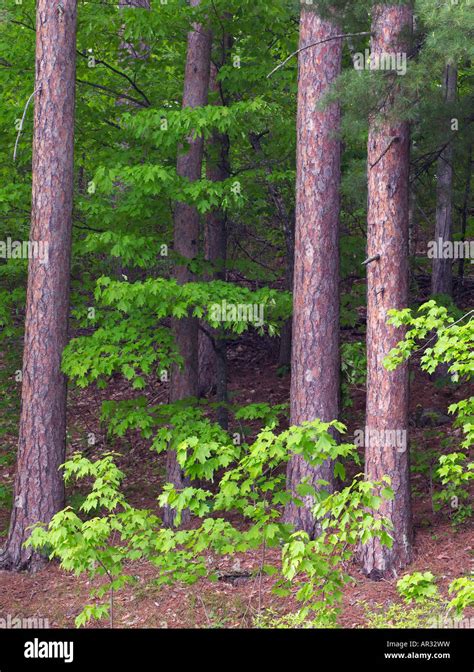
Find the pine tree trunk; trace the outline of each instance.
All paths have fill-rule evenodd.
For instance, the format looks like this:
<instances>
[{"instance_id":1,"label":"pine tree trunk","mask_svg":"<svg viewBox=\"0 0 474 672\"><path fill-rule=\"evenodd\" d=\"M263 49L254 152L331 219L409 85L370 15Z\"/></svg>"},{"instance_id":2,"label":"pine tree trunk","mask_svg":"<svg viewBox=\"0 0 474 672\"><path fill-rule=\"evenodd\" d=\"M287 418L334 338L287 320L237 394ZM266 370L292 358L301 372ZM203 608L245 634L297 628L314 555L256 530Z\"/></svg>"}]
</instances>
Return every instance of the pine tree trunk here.
<instances>
[{"instance_id":1,"label":"pine tree trunk","mask_svg":"<svg viewBox=\"0 0 474 672\"><path fill-rule=\"evenodd\" d=\"M453 175L453 145L450 141L439 156L437 167L437 200L435 234L435 241L450 242L452 238L452 224L453 220L452 211ZM432 269L432 294L443 294L452 296L452 268L453 260L448 258L434 258ZM444 99L448 105L455 101L457 86L457 69L453 66L448 64L445 69L443 85Z\"/></svg>"},{"instance_id":2,"label":"pine tree trunk","mask_svg":"<svg viewBox=\"0 0 474 672\"><path fill-rule=\"evenodd\" d=\"M0 567L13 570L38 569L45 560L22 545L29 536L28 527L38 522L48 523L54 514L64 507L64 483L59 467L65 460L66 412L66 379L60 370L62 353L67 342L68 332L73 176L76 24L76 0L38 0L36 26L36 66L33 150L32 216L30 240L43 242L48 246L49 258L47 262L32 258L29 263L22 383L22 403L13 508L7 545L0 556Z\"/></svg>"},{"instance_id":3,"label":"pine tree trunk","mask_svg":"<svg viewBox=\"0 0 474 672\"><path fill-rule=\"evenodd\" d=\"M297 175L292 364L291 395L291 424L296 425L319 418L325 422L337 419L339 412L339 279L340 141L336 138L340 125L340 106L334 103L322 109L317 105L341 72L342 41L334 39L318 46L306 49L299 54L298 109L297 128ZM301 11L300 42L301 47L340 33L340 28L331 21L321 19L313 9L305 8ZM288 487L293 491L305 476L315 487L318 479L333 482L332 464L327 463L317 468L311 466L300 456L294 456L288 466ZM302 507L287 505L285 519L313 536L317 528L311 510L312 497L306 497Z\"/></svg>"},{"instance_id":4,"label":"pine tree trunk","mask_svg":"<svg viewBox=\"0 0 474 672\"><path fill-rule=\"evenodd\" d=\"M383 366L383 359L403 337L404 331L387 324L388 310L405 308L408 304L409 161L410 134L408 123L395 121L389 115L398 91L394 72L391 92L381 108L379 116L370 118L368 148L368 257L381 257L367 265L368 286L367 345L368 367L367 390L365 470L367 480L380 480L385 474L390 477L395 495L394 499L383 503L381 511L393 524L394 548L383 547L377 540L372 540L362 548L363 567L367 575L374 579L390 576L407 565L412 560L412 544L408 440L404 449L400 441L393 441L393 431L408 432L408 367L404 364L391 373ZM412 24L412 9L405 5L394 6L378 5L372 11L372 55L384 53L406 53L408 49L408 37Z\"/></svg>"},{"instance_id":5,"label":"pine tree trunk","mask_svg":"<svg viewBox=\"0 0 474 672\"><path fill-rule=\"evenodd\" d=\"M196 318L187 317L173 320L173 332L176 345L184 361L183 367L173 366L170 390L170 402L198 396L198 322ZM189 33L183 97L183 108L204 106L207 104L210 72L211 34L203 25L195 24ZM198 253L199 227L199 214L196 208L185 203L176 203L174 215L174 249L182 258L195 259ZM203 139L199 137L189 141L189 146L185 152L180 154L177 161L177 174L193 182L201 178L203 150ZM172 450L167 457L167 479L179 489L186 485ZM178 265L175 270L175 277L180 284L192 281L194 276L185 265ZM165 508L163 520L166 525L172 525L174 518L173 511ZM198 6L201 0L191 0L190 5Z\"/></svg>"}]
</instances>

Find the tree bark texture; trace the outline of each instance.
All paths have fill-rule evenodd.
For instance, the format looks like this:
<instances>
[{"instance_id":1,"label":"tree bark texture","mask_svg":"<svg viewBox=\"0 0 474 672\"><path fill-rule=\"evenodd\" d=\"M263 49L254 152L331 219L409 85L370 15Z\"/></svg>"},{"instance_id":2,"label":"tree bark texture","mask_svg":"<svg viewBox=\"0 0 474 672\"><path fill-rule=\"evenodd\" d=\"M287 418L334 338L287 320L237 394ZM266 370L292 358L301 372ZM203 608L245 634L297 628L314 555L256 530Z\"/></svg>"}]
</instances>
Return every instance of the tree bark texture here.
<instances>
[{"instance_id":1,"label":"tree bark texture","mask_svg":"<svg viewBox=\"0 0 474 672\"><path fill-rule=\"evenodd\" d=\"M13 511L7 543L0 557L0 567L13 570L36 569L43 564L42 558L30 548L24 549L23 544L29 536L28 527L38 522L47 523L64 505L64 486L60 466L65 460L66 414L66 379L61 370L61 356L68 339L68 328L73 180L76 32L76 0L38 0L36 19L36 61L34 130L33 141L31 241L41 241L48 251L47 258L31 258L29 262L22 381L22 399Z\"/></svg>"},{"instance_id":2,"label":"tree bark texture","mask_svg":"<svg viewBox=\"0 0 474 672\"><path fill-rule=\"evenodd\" d=\"M435 234L435 240L452 241L452 236L453 219L452 210L453 186L453 143L449 142L440 154L437 166L437 200ZM452 271L453 259L434 258L432 268L432 294L444 294L452 296ZM457 68L447 63L444 73L443 84L444 101L448 106L455 101L457 86ZM447 130L450 131L450 123Z\"/></svg>"},{"instance_id":3,"label":"tree bark texture","mask_svg":"<svg viewBox=\"0 0 474 672\"><path fill-rule=\"evenodd\" d=\"M207 213L204 231L204 251L205 259L218 267L213 273L207 275L205 279L225 279L225 265L227 253L227 227L226 214L219 208ZM206 175L208 180L218 182L226 179L230 176L229 153L229 139L227 134L222 134L215 131L211 136L206 144ZM211 340L204 332L200 330L199 335L199 394L204 395L210 393L217 388L218 354ZM210 92L217 97L220 91L217 79L218 70L215 64L211 62L210 79ZM227 400L225 380L221 377L219 386L222 398L216 400L223 402ZM227 39L224 49L230 48L229 38ZM216 97L215 104L220 104L220 100ZM221 388L223 383L225 389Z\"/></svg>"},{"instance_id":4,"label":"tree bark texture","mask_svg":"<svg viewBox=\"0 0 474 672\"><path fill-rule=\"evenodd\" d=\"M365 466L366 479L378 481L385 475L390 476L395 499L383 502L380 512L392 522L394 543L392 549L382 546L378 540L372 540L361 549L364 572L373 579L391 576L412 560L412 539L408 439L404 450L401 443L393 440L393 431L402 431L407 438L408 424L408 368L405 364L393 371L388 371L382 362L389 352L404 337L404 331L387 324L388 310L406 308L408 303L409 166L410 135L408 122L394 120L390 114L397 92L396 76L393 72L390 93L377 116L373 116L369 121L368 158L368 258L380 256L367 267L368 314L367 319L367 355L368 359ZM378 5L373 8L372 23L372 54L391 53L407 53L409 46L409 36L412 26L412 9L406 5Z\"/></svg>"},{"instance_id":5,"label":"tree bark texture","mask_svg":"<svg viewBox=\"0 0 474 672\"><path fill-rule=\"evenodd\" d=\"M335 39L304 50L299 55L298 107L297 124L297 165L293 329L291 392L291 424L296 425L319 418L324 422L336 419L339 413L339 278L340 142L337 136L340 126L340 107L336 102L323 109L319 104L341 72L342 40ZM301 13L300 32L300 47L340 34L340 28L331 21L321 19L313 9L303 8ZM333 483L332 465L328 463L316 468L311 466L300 456L295 456L289 461L287 477L289 489L294 492L297 485L306 477L316 488L319 478ZM285 513L286 520L311 535L315 535L316 527L312 511L312 497L305 497L302 508L289 503Z\"/></svg>"},{"instance_id":6,"label":"tree bark texture","mask_svg":"<svg viewBox=\"0 0 474 672\"><path fill-rule=\"evenodd\" d=\"M210 71L211 43L212 39L210 31L200 24L195 24L188 34L187 54L182 107L194 108L207 105ZM198 396L198 322L195 318L187 317L173 320L173 331L176 345L184 361L183 367L174 366L171 374L170 402ZM197 256L199 235L199 214L196 208L186 203L176 203L174 215L174 250L180 257L191 260ZM195 181L201 178L203 150L203 138L189 139L187 150L180 154L177 161L177 174L191 181ZM169 451L167 458L167 479L178 488L182 488L185 484L173 451ZM178 263L175 270L175 277L180 284L192 281L194 277L187 266ZM172 510L166 509L164 513L164 522L168 525L173 524L174 516ZM199 5L200 0L189 0L192 6Z\"/></svg>"}]
</instances>

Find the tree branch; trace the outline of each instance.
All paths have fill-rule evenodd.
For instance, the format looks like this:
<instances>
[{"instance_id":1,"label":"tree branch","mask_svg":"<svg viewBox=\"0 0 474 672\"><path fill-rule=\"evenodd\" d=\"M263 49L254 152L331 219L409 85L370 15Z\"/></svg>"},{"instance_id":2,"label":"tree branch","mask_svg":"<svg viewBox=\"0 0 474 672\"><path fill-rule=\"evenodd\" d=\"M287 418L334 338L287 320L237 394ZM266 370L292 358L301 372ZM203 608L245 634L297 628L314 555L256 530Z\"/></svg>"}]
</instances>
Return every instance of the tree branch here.
<instances>
[{"instance_id":1,"label":"tree branch","mask_svg":"<svg viewBox=\"0 0 474 672\"><path fill-rule=\"evenodd\" d=\"M85 80L77 79L76 82L87 85L102 91L110 96L127 100L141 107L146 108L150 106L141 101L126 94L113 90L108 87L91 82Z\"/></svg>"},{"instance_id":2,"label":"tree branch","mask_svg":"<svg viewBox=\"0 0 474 672\"><path fill-rule=\"evenodd\" d=\"M281 63L272 70L266 77L269 78L277 71L282 68L294 57L298 55L303 51L312 47L334 40L353 37L358 36L365 36L373 34L369 31L363 31L365 32L352 33L340 34L335 36L329 37L302 47L297 50L291 54Z\"/></svg>"},{"instance_id":3,"label":"tree branch","mask_svg":"<svg viewBox=\"0 0 474 672\"><path fill-rule=\"evenodd\" d=\"M100 64L116 74L126 79L129 83L139 95L141 95L144 100L147 104L147 106L151 106L151 102L146 95L136 84L131 77L124 72L119 70L113 66L106 62L100 59L94 59L96 64ZM88 55L83 53L79 50L76 50L77 54L86 59L88 58Z\"/></svg>"}]
</instances>

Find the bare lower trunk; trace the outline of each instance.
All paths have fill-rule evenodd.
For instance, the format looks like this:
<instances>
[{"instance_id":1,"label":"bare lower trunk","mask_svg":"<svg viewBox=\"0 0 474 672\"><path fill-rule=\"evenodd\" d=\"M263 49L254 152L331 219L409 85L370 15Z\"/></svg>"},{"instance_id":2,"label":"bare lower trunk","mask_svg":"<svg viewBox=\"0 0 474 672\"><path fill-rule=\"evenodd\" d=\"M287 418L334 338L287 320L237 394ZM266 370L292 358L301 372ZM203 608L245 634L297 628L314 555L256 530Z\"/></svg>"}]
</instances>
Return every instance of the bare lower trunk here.
<instances>
[{"instance_id":1,"label":"bare lower trunk","mask_svg":"<svg viewBox=\"0 0 474 672\"><path fill-rule=\"evenodd\" d=\"M183 367L173 366L170 390L170 402L198 396L198 321L194 318L173 319L173 331L175 342L184 362ZM195 24L189 33L183 99L183 108L205 106L208 100L211 45L211 34L205 27ZM198 251L199 227L199 214L196 208L185 203L177 203L175 207L174 220L174 249L182 257L190 260L196 258ZM177 174L191 181L198 181L201 177L203 148L203 138L190 139L188 149L177 158ZM170 450L167 461L167 480L181 490L186 484L174 453ZM180 284L192 281L193 277L187 266L177 265L174 275ZM174 512L166 507L163 518L166 525L172 525L174 520ZM191 0L192 7L198 5L200 0ZM186 522L187 514L182 521Z\"/></svg>"},{"instance_id":2,"label":"bare lower trunk","mask_svg":"<svg viewBox=\"0 0 474 672\"><path fill-rule=\"evenodd\" d=\"M435 235L435 242L441 241L440 250L444 242L452 241L452 203L453 181L453 145L450 141L442 152L438 160L437 171L437 201ZM452 259L446 258L434 258L432 272L432 294L441 294L452 295ZM457 69L453 66L448 64L445 69L443 87L445 103L449 104L455 101L457 82Z\"/></svg>"},{"instance_id":3,"label":"bare lower trunk","mask_svg":"<svg viewBox=\"0 0 474 672\"><path fill-rule=\"evenodd\" d=\"M291 363L292 335L292 320L288 319L282 327L280 335L280 343L278 357L278 367L289 367Z\"/></svg>"},{"instance_id":4,"label":"bare lower trunk","mask_svg":"<svg viewBox=\"0 0 474 672\"><path fill-rule=\"evenodd\" d=\"M383 359L403 337L404 331L387 324L388 310L405 308L408 304L409 154L410 136L408 123L394 121L388 117L397 92L395 83L390 96L385 102L379 117L370 119L368 147L368 257L380 257L368 265L367 273L368 285L367 349L368 363L367 389L365 471L367 480L379 480L385 475L390 476L395 496L393 500L383 502L380 513L392 521L394 543L391 549L380 544L378 540L372 540L362 548L362 561L365 573L374 579L392 575L412 560L412 538L409 475L409 455L407 438L408 422L408 367L404 364L391 373L383 366ZM373 11L372 54L407 52L408 46L404 40L412 25L412 10L407 6L377 5Z\"/></svg>"},{"instance_id":5,"label":"bare lower trunk","mask_svg":"<svg viewBox=\"0 0 474 672\"><path fill-rule=\"evenodd\" d=\"M224 267L226 258L227 238L227 225L225 213L221 211L214 211L206 216L205 239L205 256L206 260L213 263L215 267L219 266L221 270L205 275L206 280L225 279L225 271ZM209 337L202 329L199 333L199 393L201 397L216 391L217 381L217 356L215 348ZM209 167L207 173L208 179L216 179L210 176ZM212 331L214 338L218 337L217 331ZM206 331L211 331L210 327L206 326Z\"/></svg>"},{"instance_id":6,"label":"bare lower trunk","mask_svg":"<svg viewBox=\"0 0 474 672\"><path fill-rule=\"evenodd\" d=\"M217 420L219 424L223 429L227 430L229 421L227 403L228 405L227 380L227 344L225 339L218 339L216 343L216 393L217 401L219 405L217 409Z\"/></svg>"},{"instance_id":7,"label":"bare lower trunk","mask_svg":"<svg viewBox=\"0 0 474 672\"><path fill-rule=\"evenodd\" d=\"M296 425L319 418L325 422L337 419L339 412L339 279L340 141L336 138L340 125L340 107L336 102L322 109L317 105L341 72L342 40L335 39L300 52L299 66L297 137L297 184L292 367L291 394L291 424ZM300 43L301 47L338 34L340 30L332 21L322 20L313 9L301 9ZM327 463L319 467L310 466L301 456L294 456L288 466L288 487L293 493L302 479L306 478L317 488L319 478L333 483L332 465ZM285 513L286 520L313 536L316 528L312 510L312 497L305 497L302 508L289 503Z\"/></svg>"},{"instance_id":8,"label":"bare lower trunk","mask_svg":"<svg viewBox=\"0 0 474 672\"><path fill-rule=\"evenodd\" d=\"M73 180L75 69L76 0L38 0L36 30L36 87L33 147L32 217L30 239L43 245L48 254L33 258L29 262L22 384L22 404L13 508L7 544L0 556L0 567L13 570L36 569L44 563L41 557L22 546L29 536L28 527L38 522L47 523L64 505L64 484L59 467L65 460L66 414L66 380L61 371L61 356L67 341L69 298Z\"/></svg>"}]
</instances>

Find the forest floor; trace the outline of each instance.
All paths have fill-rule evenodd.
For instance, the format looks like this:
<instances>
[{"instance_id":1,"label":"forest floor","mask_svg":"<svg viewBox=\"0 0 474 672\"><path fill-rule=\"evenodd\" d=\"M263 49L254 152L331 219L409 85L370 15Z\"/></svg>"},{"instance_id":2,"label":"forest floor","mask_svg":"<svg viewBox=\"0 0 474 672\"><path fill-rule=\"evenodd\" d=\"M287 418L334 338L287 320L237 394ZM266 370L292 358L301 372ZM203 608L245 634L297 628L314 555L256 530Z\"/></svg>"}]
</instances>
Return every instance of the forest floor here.
<instances>
[{"instance_id":1,"label":"forest floor","mask_svg":"<svg viewBox=\"0 0 474 672\"><path fill-rule=\"evenodd\" d=\"M214 559L223 579L215 583L202 579L192 586L177 585L161 587L154 585L157 570L143 562L134 564L132 572L139 580L115 596L115 627L134 628L165 627L172 628L227 627L232 628L253 627L259 612L271 609L281 615L296 606L291 601L272 594L273 577L260 576L261 552L255 551L241 556ZM473 571L474 553L473 523L466 523L457 529L453 527L447 511L433 511L431 500L432 483L430 473L441 451L452 452L461 439L461 433L443 418L450 404L473 393L464 386L438 385L415 364L411 383L410 436L412 456L412 474L415 559L408 571L431 571L437 578L441 593L447 598L447 588L452 579ZM63 571L55 562L35 574L0 572L0 617L35 617L47 619L50 627L74 627L74 619L89 601L90 581L84 576L76 577ZM241 404L257 402L286 403L289 397L289 375L281 376L275 363L275 354L262 339L246 337L235 343L229 352L230 386L234 401ZM129 502L137 506L157 510L156 498L165 475L163 457L151 452L148 443L136 435L122 440L114 440L113 449L120 452L119 465L126 475L124 486ZM125 381L118 379L104 392L92 387L82 391L71 390L69 401L69 452L84 448L88 432L96 435L96 445L87 451L88 456L99 455L112 447L98 418L102 399L125 398L129 392ZM355 628L368 626L363 604L386 611L391 603L400 603L396 589L396 579L376 582L367 579L355 563L346 568L355 581L345 589L343 609L338 622L342 627ZM365 393L363 389L352 390L353 406L345 412L349 438L358 427L363 427ZM14 436L10 445L4 441L0 453L0 485L12 487L14 472ZM439 411L439 427L419 426L420 407ZM166 401L167 389L158 382L146 393L153 402ZM8 506L0 507L0 533L6 535L9 514ZM452 436L454 447L441 448L441 439ZM240 571L247 570L249 578L232 576L237 564ZM277 562L278 550L267 550L266 563L272 557ZM88 627L108 627L108 620L98 624L94 622ZM69 504L74 495L68 492Z\"/></svg>"}]
</instances>

